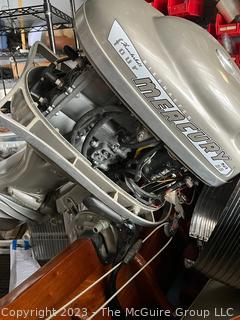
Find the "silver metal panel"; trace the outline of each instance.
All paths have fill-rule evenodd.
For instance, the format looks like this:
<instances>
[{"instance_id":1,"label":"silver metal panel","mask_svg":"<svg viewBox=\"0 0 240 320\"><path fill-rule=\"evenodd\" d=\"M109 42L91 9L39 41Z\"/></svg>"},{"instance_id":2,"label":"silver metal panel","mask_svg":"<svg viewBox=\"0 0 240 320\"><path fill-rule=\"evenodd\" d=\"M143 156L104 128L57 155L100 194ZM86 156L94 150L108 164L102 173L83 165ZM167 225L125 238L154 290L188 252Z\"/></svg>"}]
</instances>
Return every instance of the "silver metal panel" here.
<instances>
[{"instance_id":1,"label":"silver metal panel","mask_svg":"<svg viewBox=\"0 0 240 320\"><path fill-rule=\"evenodd\" d=\"M68 247L70 243L68 236L65 229L64 223L62 218L57 221L58 222L53 223L49 222L43 223L44 224L29 223L30 236L31 236L30 240L32 249L34 254L34 257L38 260L49 260L61 253L64 249Z\"/></svg>"}]
</instances>

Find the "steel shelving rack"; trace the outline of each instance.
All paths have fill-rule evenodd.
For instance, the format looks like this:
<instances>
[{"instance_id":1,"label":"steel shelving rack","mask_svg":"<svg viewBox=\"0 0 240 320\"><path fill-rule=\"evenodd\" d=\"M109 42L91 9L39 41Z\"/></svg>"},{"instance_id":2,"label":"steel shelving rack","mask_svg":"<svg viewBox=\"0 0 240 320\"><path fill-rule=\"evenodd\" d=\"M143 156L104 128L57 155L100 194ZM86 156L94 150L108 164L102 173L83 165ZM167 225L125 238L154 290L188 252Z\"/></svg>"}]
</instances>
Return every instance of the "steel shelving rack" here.
<instances>
[{"instance_id":1,"label":"steel shelving rack","mask_svg":"<svg viewBox=\"0 0 240 320\"><path fill-rule=\"evenodd\" d=\"M0 10L0 18L4 23L5 26L3 27L0 26L0 35L13 29L15 30L22 31L22 27L21 25L20 18L23 19L24 29L24 33L43 31L48 31L48 28L45 15L46 15L44 5L35 6L11 9ZM54 30L59 29L72 28L72 18L55 7L51 5L51 10L53 25Z\"/></svg>"},{"instance_id":2,"label":"steel shelving rack","mask_svg":"<svg viewBox=\"0 0 240 320\"><path fill-rule=\"evenodd\" d=\"M44 31L48 31L52 50L55 52L54 30L72 28L73 24L73 19L62 11L51 5L50 0L44 0L43 5L29 6L21 8L5 9L0 11L0 18L3 23L3 26L0 25L0 36L12 30L26 33Z\"/></svg>"}]
</instances>

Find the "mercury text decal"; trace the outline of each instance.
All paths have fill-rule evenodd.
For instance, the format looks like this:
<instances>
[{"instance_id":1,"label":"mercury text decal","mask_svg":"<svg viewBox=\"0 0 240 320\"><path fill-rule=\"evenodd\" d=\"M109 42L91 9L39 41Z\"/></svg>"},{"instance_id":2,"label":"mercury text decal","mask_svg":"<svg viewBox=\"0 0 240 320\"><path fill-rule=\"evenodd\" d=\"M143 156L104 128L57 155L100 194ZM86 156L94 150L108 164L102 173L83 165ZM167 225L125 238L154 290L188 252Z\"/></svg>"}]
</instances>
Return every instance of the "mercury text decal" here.
<instances>
[{"instance_id":1,"label":"mercury text decal","mask_svg":"<svg viewBox=\"0 0 240 320\"><path fill-rule=\"evenodd\" d=\"M183 113L173 100L163 88L159 82L145 65L138 53L132 42L128 36L117 21L115 21L111 29L108 40L119 55L135 76L133 80L135 86L153 108L168 122L173 123L176 127L199 151L222 175L228 175L232 170L226 162L226 161L231 159L222 148L208 135L191 121L189 116Z\"/></svg>"}]
</instances>

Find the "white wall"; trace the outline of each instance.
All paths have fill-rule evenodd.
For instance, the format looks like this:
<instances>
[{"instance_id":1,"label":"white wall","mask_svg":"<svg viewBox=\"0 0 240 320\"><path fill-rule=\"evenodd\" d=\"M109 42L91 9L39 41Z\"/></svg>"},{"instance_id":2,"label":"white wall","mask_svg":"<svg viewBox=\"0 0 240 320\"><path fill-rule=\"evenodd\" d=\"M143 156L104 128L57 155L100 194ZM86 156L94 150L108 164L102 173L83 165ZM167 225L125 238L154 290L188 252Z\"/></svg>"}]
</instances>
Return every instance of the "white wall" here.
<instances>
[{"instance_id":1,"label":"white wall","mask_svg":"<svg viewBox=\"0 0 240 320\"><path fill-rule=\"evenodd\" d=\"M53 5L64 12L69 15L71 15L70 2L69 0L50 0L52 5ZM23 5L26 6L39 5L43 4L43 0L23 0ZM18 7L18 1L16 0L9 0L10 8L13 8ZM6 9L7 7L7 0L0 0L0 9ZM81 5L84 0L75 0L76 5L76 9L77 8Z\"/></svg>"}]
</instances>

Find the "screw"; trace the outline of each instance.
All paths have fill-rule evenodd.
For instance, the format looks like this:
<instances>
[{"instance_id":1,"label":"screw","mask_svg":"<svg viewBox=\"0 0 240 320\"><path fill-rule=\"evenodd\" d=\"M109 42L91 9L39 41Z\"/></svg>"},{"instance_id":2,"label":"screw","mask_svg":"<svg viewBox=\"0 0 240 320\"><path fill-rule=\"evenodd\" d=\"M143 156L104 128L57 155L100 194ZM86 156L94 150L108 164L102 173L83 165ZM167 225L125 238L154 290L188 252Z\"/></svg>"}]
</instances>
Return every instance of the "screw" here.
<instances>
[{"instance_id":1,"label":"screw","mask_svg":"<svg viewBox=\"0 0 240 320\"><path fill-rule=\"evenodd\" d=\"M111 147L113 151L115 151L119 149L120 145L118 144L113 144L115 145L111 145L113 146Z\"/></svg>"},{"instance_id":2,"label":"screw","mask_svg":"<svg viewBox=\"0 0 240 320\"><path fill-rule=\"evenodd\" d=\"M109 153L107 151L103 151L102 153L105 158L109 158Z\"/></svg>"},{"instance_id":3,"label":"screw","mask_svg":"<svg viewBox=\"0 0 240 320\"><path fill-rule=\"evenodd\" d=\"M90 146L94 148L97 148L99 146L99 142L94 140L93 139L90 143Z\"/></svg>"},{"instance_id":4,"label":"screw","mask_svg":"<svg viewBox=\"0 0 240 320\"><path fill-rule=\"evenodd\" d=\"M138 141L142 141L144 138L144 132L142 131L140 132L139 132L137 136L138 140Z\"/></svg>"}]
</instances>

